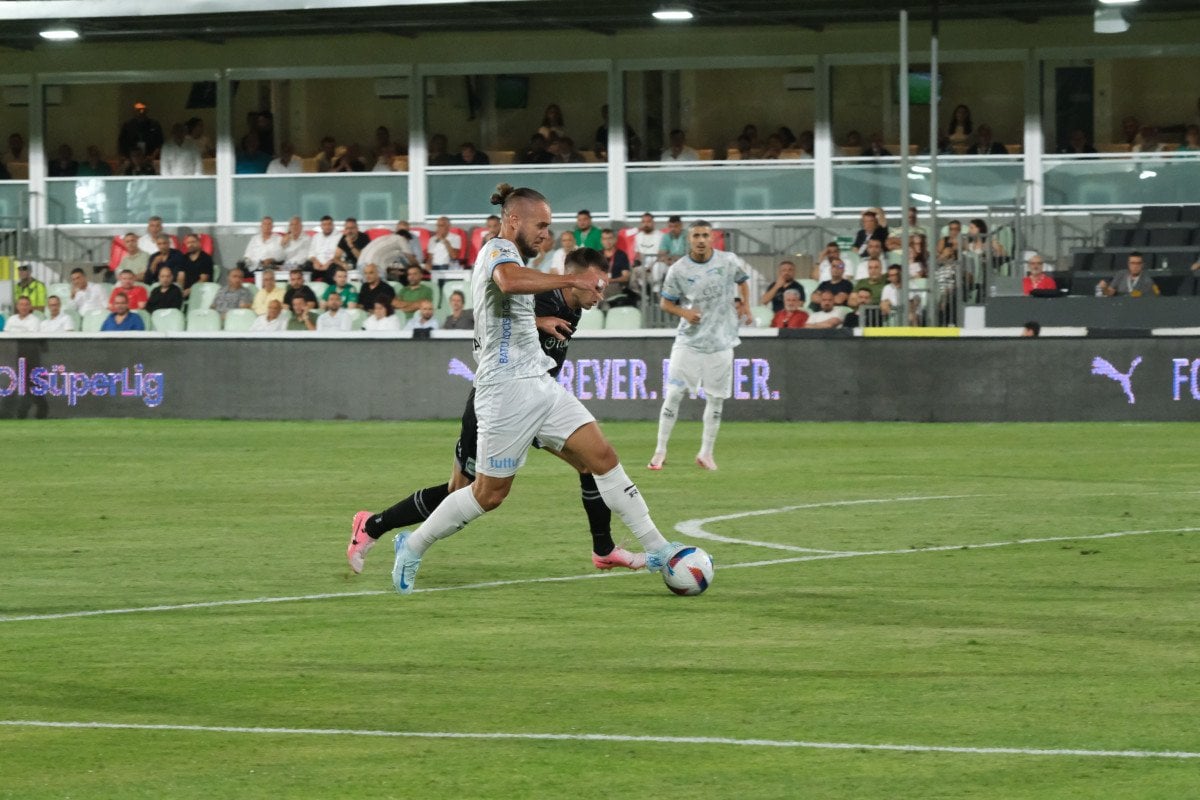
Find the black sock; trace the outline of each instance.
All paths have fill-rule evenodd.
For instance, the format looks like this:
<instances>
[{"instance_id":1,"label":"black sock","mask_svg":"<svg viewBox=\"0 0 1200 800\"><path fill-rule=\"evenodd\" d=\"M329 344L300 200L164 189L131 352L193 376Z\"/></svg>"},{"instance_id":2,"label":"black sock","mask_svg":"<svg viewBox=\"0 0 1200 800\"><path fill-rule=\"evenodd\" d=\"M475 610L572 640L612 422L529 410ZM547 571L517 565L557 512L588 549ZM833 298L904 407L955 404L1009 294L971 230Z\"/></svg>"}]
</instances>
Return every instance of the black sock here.
<instances>
[{"instance_id":1,"label":"black sock","mask_svg":"<svg viewBox=\"0 0 1200 800\"><path fill-rule=\"evenodd\" d=\"M441 483L418 491L381 513L371 516L365 524L365 529L370 538L377 539L388 531L418 523L424 521L432 512L450 494L447 483Z\"/></svg>"},{"instance_id":2,"label":"black sock","mask_svg":"<svg viewBox=\"0 0 1200 800\"><path fill-rule=\"evenodd\" d=\"M593 475L580 473L581 496L583 505L588 518L593 544L593 552L598 555L605 556L611 553L615 546L611 534L611 511L605 503L598 488Z\"/></svg>"}]
</instances>

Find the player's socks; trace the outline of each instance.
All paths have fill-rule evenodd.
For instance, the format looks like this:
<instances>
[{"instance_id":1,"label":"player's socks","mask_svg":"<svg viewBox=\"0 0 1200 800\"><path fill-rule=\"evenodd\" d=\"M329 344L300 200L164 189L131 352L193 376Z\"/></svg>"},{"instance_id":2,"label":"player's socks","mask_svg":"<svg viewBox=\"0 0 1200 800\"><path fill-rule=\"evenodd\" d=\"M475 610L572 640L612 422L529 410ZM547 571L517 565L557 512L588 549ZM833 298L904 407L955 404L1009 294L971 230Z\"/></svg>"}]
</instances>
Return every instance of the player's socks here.
<instances>
[{"instance_id":1,"label":"player's socks","mask_svg":"<svg viewBox=\"0 0 1200 800\"><path fill-rule=\"evenodd\" d=\"M605 503L597 486L594 476L590 474L580 473L580 479L582 503L588 519L593 543L593 553L600 556L606 556L613 551L615 544L611 535L611 511Z\"/></svg>"},{"instance_id":2,"label":"player's socks","mask_svg":"<svg viewBox=\"0 0 1200 800\"><path fill-rule=\"evenodd\" d=\"M666 453L667 445L677 419L678 410L684 395L683 387L668 386L660 414L656 452Z\"/></svg>"},{"instance_id":3,"label":"player's socks","mask_svg":"<svg viewBox=\"0 0 1200 800\"><path fill-rule=\"evenodd\" d=\"M698 457L711 461L715 443L721 422L723 399L707 397L703 417L703 424L702 441Z\"/></svg>"},{"instance_id":4,"label":"player's socks","mask_svg":"<svg viewBox=\"0 0 1200 800\"><path fill-rule=\"evenodd\" d=\"M450 494L411 535L407 537L406 547L411 554L419 559L434 542L452 535L485 513L473 495L472 486L467 486Z\"/></svg>"},{"instance_id":5,"label":"player's socks","mask_svg":"<svg viewBox=\"0 0 1200 800\"><path fill-rule=\"evenodd\" d=\"M386 532L399 528L415 525L427 519L434 509L444 501L450 492L446 482L419 490L381 513L373 515L366 521L365 532L373 539L377 539Z\"/></svg>"},{"instance_id":6,"label":"player's socks","mask_svg":"<svg viewBox=\"0 0 1200 800\"><path fill-rule=\"evenodd\" d=\"M636 537L647 552L657 552L669 544L651 520L648 507L634 483L627 475L620 463L608 473L593 476L605 502L612 511L616 513Z\"/></svg>"}]
</instances>

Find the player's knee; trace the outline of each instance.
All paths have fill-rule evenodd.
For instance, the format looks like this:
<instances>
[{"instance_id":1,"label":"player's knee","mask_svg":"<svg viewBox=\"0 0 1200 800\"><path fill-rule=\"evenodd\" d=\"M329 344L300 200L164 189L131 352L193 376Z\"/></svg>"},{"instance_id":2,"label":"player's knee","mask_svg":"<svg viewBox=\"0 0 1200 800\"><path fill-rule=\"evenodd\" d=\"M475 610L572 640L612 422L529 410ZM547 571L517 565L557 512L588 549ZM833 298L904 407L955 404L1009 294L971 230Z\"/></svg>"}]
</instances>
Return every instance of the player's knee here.
<instances>
[{"instance_id":1,"label":"player's knee","mask_svg":"<svg viewBox=\"0 0 1200 800\"><path fill-rule=\"evenodd\" d=\"M506 497L508 492L507 487L499 486L482 486L477 482L473 487L473 493L476 501L485 512L489 512L500 506Z\"/></svg>"}]
</instances>

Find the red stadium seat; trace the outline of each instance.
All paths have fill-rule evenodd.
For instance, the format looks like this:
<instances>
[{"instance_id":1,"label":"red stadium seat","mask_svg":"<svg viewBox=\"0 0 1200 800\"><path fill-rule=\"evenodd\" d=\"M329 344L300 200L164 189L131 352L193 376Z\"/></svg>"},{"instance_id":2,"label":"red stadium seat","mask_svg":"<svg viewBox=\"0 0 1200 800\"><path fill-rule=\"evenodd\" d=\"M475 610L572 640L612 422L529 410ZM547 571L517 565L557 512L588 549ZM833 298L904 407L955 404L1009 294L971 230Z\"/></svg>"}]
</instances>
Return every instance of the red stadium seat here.
<instances>
[{"instance_id":1,"label":"red stadium seat","mask_svg":"<svg viewBox=\"0 0 1200 800\"><path fill-rule=\"evenodd\" d=\"M712 234L712 240L713 248L717 250L725 250L725 234L723 230L713 229Z\"/></svg>"},{"instance_id":2,"label":"red stadium seat","mask_svg":"<svg viewBox=\"0 0 1200 800\"><path fill-rule=\"evenodd\" d=\"M619 230L617 234L617 248L624 251L632 264L635 260L637 256L636 245L636 235L639 229L635 227L628 227Z\"/></svg>"},{"instance_id":3,"label":"red stadium seat","mask_svg":"<svg viewBox=\"0 0 1200 800\"><path fill-rule=\"evenodd\" d=\"M431 237L431 232L427 229L420 227L414 227L410 226L410 232L418 237L422 256L428 252L428 248Z\"/></svg>"},{"instance_id":4,"label":"red stadium seat","mask_svg":"<svg viewBox=\"0 0 1200 800\"><path fill-rule=\"evenodd\" d=\"M483 242L483 237L487 231L487 227L477 227L472 230L467 248L467 252L462 257L466 264L473 265Z\"/></svg>"},{"instance_id":5,"label":"red stadium seat","mask_svg":"<svg viewBox=\"0 0 1200 800\"><path fill-rule=\"evenodd\" d=\"M373 228L367 230L367 234L370 240L373 241L383 236L393 234L395 231L385 228Z\"/></svg>"},{"instance_id":6,"label":"red stadium seat","mask_svg":"<svg viewBox=\"0 0 1200 800\"><path fill-rule=\"evenodd\" d=\"M202 234L198 234L202 252L212 256L214 251L214 242L213 237L209 234L200 233Z\"/></svg>"},{"instance_id":7,"label":"red stadium seat","mask_svg":"<svg viewBox=\"0 0 1200 800\"><path fill-rule=\"evenodd\" d=\"M464 229L451 227L450 232L458 234L460 241L464 242L464 247L460 251L458 260L463 263L465 267L470 268L475 261L466 259L467 253L461 251L464 249L469 252L471 240Z\"/></svg>"},{"instance_id":8,"label":"red stadium seat","mask_svg":"<svg viewBox=\"0 0 1200 800\"><path fill-rule=\"evenodd\" d=\"M121 235L115 235L110 246L109 268L112 273L116 271L121 261L128 252L125 246Z\"/></svg>"}]
</instances>

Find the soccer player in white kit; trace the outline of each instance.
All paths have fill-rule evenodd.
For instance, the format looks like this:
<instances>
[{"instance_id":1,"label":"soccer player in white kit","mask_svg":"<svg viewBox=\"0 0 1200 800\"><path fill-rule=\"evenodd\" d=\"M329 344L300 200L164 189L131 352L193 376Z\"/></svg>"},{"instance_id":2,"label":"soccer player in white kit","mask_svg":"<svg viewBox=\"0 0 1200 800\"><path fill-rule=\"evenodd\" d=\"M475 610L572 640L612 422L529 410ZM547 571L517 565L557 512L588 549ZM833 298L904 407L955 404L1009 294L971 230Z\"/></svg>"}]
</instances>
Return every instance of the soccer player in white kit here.
<instances>
[{"instance_id":1,"label":"soccer player in white kit","mask_svg":"<svg viewBox=\"0 0 1200 800\"><path fill-rule=\"evenodd\" d=\"M681 318L669 360L668 379L660 414L657 447L647 468L660 471L666 459L668 442L685 392L703 389L705 400L702 441L695 463L706 469L717 470L713 450L719 428L724 400L732 395L733 348L739 344L738 330L739 320L734 304L735 291L740 294L743 309L749 307L748 276L739 257L732 253L712 249L712 224L700 219L690 225L688 233L689 253L669 267L661 291L661 309Z\"/></svg>"},{"instance_id":2,"label":"soccer player in white kit","mask_svg":"<svg viewBox=\"0 0 1200 800\"><path fill-rule=\"evenodd\" d=\"M549 236L551 213L545 198L535 190L502 184L490 200L501 207L501 231L482 247L473 269L472 289L475 302L474 354L477 362L475 407L478 427L475 482L450 494L415 531L396 536L393 584L400 594L411 593L422 556L435 541L448 537L503 502L533 440L591 471L603 500L633 532L647 553L647 570L657 572L680 545L669 543L655 526L637 487L627 476L615 452L584 405L546 373L555 363L541 348L535 320L534 293L573 288L589 293L598 301L607 282L604 273L596 269L565 275L547 274L524 266Z\"/></svg>"}]
</instances>

